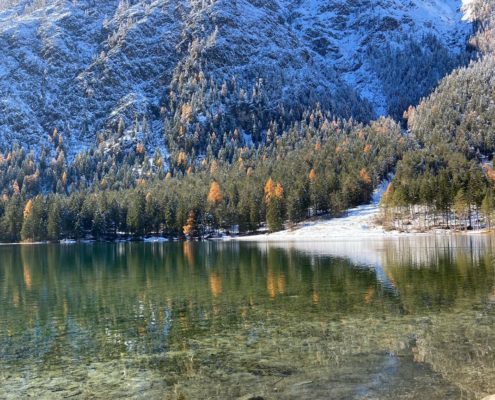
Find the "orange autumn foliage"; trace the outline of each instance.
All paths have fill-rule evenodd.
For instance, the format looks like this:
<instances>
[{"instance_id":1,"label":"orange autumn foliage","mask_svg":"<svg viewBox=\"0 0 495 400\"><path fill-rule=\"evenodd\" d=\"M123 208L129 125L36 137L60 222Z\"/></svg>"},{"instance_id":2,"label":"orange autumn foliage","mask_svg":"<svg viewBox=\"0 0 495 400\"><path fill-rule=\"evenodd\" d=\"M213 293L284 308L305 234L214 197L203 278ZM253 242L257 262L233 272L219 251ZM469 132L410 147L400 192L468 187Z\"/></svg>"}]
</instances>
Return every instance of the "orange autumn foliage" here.
<instances>
[{"instance_id":1,"label":"orange autumn foliage","mask_svg":"<svg viewBox=\"0 0 495 400\"><path fill-rule=\"evenodd\" d=\"M189 212L185 227L184 225L183 227L183 231L184 235L189 236L190 236L194 233L195 227L195 215L193 211L192 211L190 212Z\"/></svg>"},{"instance_id":2,"label":"orange autumn foliage","mask_svg":"<svg viewBox=\"0 0 495 400\"><path fill-rule=\"evenodd\" d=\"M264 189L265 196L265 200L266 202L270 201L274 192L275 185L272 178L270 177L266 183Z\"/></svg>"},{"instance_id":3,"label":"orange autumn foliage","mask_svg":"<svg viewBox=\"0 0 495 400\"><path fill-rule=\"evenodd\" d=\"M26 219L30 214L32 210L33 206L32 200L29 200L26 204L26 205L23 212L24 219Z\"/></svg>"},{"instance_id":4,"label":"orange autumn foliage","mask_svg":"<svg viewBox=\"0 0 495 400\"><path fill-rule=\"evenodd\" d=\"M359 174L364 183L369 184L373 183L370 177L365 168L362 168Z\"/></svg>"},{"instance_id":5,"label":"orange autumn foliage","mask_svg":"<svg viewBox=\"0 0 495 400\"><path fill-rule=\"evenodd\" d=\"M492 183L495 183L495 169L490 165L487 164L483 166L483 170L484 169L487 176Z\"/></svg>"},{"instance_id":6,"label":"orange autumn foliage","mask_svg":"<svg viewBox=\"0 0 495 400\"><path fill-rule=\"evenodd\" d=\"M309 174L309 179L311 183L314 183L316 180L316 173L314 169L311 169L310 173Z\"/></svg>"},{"instance_id":7,"label":"orange autumn foliage","mask_svg":"<svg viewBox=\"0 0 495 400\"><path fill-rule=\"evenodd\" d=\"M215 181L213 181L210 187L210 189L208 195L207 200L210 205L216 205L222 201L223 199L223 195L221 191L220 185Z\"/></svg>"},{"instance_id":8,"label":"orange autumn foliage","mask_svg":"<svg viewBox=\"0 0 495 400\"><path fill-rule=\"evenodd\" d=\"M25 284L28 289L31 289L32 285L32 278L30 270L28 266L27 265L23 265L23 275Z\"/></svg>"},{"instance_id":9,"label":"orange autumn foliage","mask_svg":"<svg viewBox=\"0 0 495 400\"><path fill-rule=\"evenodd\" d=\"M265 198L265 202L268 203L272 200L279 199L281 199L283 195L283 188L281 184L279 183L275 184L275 183L271 177L270 177L266 183L264 188Z\"/></svg>"},{"instance_id":10,"label":"orange autumn foliage","mask_svg":"<svg viewBox=\"0 0 495 400\"><path fill-rule=\"evenodd\" d=\"M211 294L212 292L213 297L217 298L222 292L222 280L220 276L216 273L212 273L209 278L210 284Z\"/></svg>"},{"instance_id":11,"label":"orange autumn foliage","mask_svg":"<svg viewBox=\"0 0 495 400\"><path fill-rule=\"evenodd\" d=\"M271 269L269 269L267 276L267 291L270 298L273 299L276 297L276 290L275 281L273 273Z\"/></svg>"}]
</instances>

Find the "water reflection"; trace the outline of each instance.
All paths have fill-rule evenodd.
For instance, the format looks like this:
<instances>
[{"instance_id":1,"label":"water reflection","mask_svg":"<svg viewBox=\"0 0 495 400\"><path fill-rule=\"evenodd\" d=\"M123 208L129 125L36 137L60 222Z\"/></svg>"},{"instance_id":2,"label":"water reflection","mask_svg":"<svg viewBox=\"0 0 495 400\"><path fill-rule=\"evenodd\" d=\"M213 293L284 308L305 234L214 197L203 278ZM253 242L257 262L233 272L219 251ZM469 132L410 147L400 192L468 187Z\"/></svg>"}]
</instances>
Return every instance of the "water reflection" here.
<instances>
[{"instance_id":1,"label":"water reflection","mask_svg":"<svg viewBox=\"0 0 495 400\"><path fill-rule=\"evenodd\" d=\"M492 237L426 237L351 243L248 244L230 243L104 244L61 246L2 246L0 254L0 397L48 396L117 397L124 395L163 398L163 393L173 396L222 398L240 396L256 387L264 396L286 398L391 398L401 392L412 398L475 398L495 391L495 358L493 354L495 311L494 243Z\"/></svg>"}]
</instances>

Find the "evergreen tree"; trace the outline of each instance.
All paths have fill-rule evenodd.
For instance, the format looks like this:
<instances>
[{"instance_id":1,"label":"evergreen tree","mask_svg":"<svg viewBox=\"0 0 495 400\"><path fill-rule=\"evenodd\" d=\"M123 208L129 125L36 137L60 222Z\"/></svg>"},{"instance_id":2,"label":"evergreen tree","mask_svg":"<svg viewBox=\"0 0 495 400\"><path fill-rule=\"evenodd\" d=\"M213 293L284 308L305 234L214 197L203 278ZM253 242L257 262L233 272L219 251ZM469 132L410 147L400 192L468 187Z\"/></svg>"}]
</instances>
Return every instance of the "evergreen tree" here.
<instances>
[{"instance_id":1,"label":"evergreen tree","mask_svg":"<svg viewBox=\"0 0 495 400\"><path fill-rule=\"evenodd\" d=\"M467 215L469 211L469 205L466 194L465 193L463 189L460 189L457 193L454 199L453 209L460 223L462 224L462 222L466 220Z\"/></svg>"},{"instance_id":2,"label":"evergreen tree","mask_svg":"<svg viewBox=\"0 0 495 400\"><path fill-rule=\"evenodd\" d=\"M47 235L48 239L52 241L58 241L61 237L62 218L61 217L61 208L60 204L58 200L51 198L50 204L48 212L47 229Z\"/></svg>"},{"instance_id":3,"label":"evergreen tree","mask_svg":"<svg viewBox=\"0 0 495 400\"><path fill-rule=\"evenodd\" d=\"M127 225L130 232L137 236L141 236L145 234L146 212L145 214L146 201L144 193L142 190L137 190L133 192L131 197L128 209L127 220Z\"/></svg>"},{"instance_id":4,"label":"evergreen tree","mask_svg":"<svg viewBox=\"0 0 495 400\"><path fill-rule=\"evenodd\" d=\"M481 207L481 211L485 219L487 228L491 229L493 225L495 214L495 199L493 191L490 187L486 192L485 196L483 199Z\"/></svg>"},{"instance_id":5,"label":"evergreen tree","mask_svg":"<svg viewBox=\"0 0 495 400\"><path fill-rule=\"evenodd\" d=\"M2 220L2 224L3 230L4 240L10 242L16 242L20 240L20 234L23 222L23 211L22 202L20 194L14 194L8 202L6 207L4 216Z\"/></svg>"}]
</instances>

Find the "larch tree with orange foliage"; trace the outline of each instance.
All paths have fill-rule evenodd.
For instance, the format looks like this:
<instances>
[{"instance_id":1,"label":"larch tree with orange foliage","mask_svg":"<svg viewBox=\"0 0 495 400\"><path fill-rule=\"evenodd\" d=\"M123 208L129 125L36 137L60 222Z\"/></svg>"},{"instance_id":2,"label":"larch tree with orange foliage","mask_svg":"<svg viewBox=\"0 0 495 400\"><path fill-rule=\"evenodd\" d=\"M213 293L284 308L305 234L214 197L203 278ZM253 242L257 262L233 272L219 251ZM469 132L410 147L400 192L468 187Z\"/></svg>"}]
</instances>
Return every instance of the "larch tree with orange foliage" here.
<instances>
[{"instance_id":1,"label":"larch tree with orange foliage","mask_svg":"<svg viewBox=\"0 0 495 400\"><path fill-rule=\"evenodd\" d=\"M310 182L313 183L316 181L316 173L314 169L311 169L311 170L308 177L309 177Z\"/></svg>"},{"instance_id":2,"label":"larch tree with orange foliage","mask_svg":"<svg viewBox=\"0 0 495 400\"><path fill-rule=\"evenodd\" d=\"M196 238L200 236L200 231L196 213L193 209L188 214L187 220L185 225L183 227L183 232L185 236L189 239Z\"/></svg>"},{"instance_id":3,"label":"larch tree with orange foliage","mask_svg":"<svg viewBox=\"0 0 495 400\"><path fill-rule=\"evenodd\" d=\"M31 212L33 207L33 203L31 199L29 199L24 208L23 215L25 221L29 216Z\"/></svg>"},{"instance_id":4,"label":"larch tree with orange foliage","mask_svg":"<svg viewBox=\"0 0 495 400\"><path fill-rule=\"evenodd\" d=\"M219 184L215 181L214 180L211 184L207 199L209 205L215 206L219 204L223 199L223 195Z\"/></svg>"},{"instance_id":5,"label":"larch tree with orange foliage","mask_svg":"<svg viewBox=\"0 0 495 400\"><path fill-rule=\"evenodd\" d=\"M359 175L363 182L367 185L371 185L372 183L372 181L366 169L364 168L363 167L360 171Z\"/></svg>"},{"instance_id":6,"label":"larch tree with orange foliage","mask_svg":"<svg viewBox=\"0 0 495 400\"><path fill-rule=\"evenodd\" d=\"M209 223L216 229L219 225L222 219L223 210L224 211L222 206L224 197L220 186L217 181L213 181L210 186L210 189L207 197L207 201L209 213Z\"/></svg>"},{"instance_id":7,"label":"larch tree with orange foliage","mask_svg":"<svg viewBox=\"0 0 495 400\"><path fill-rule=\"evenodd\" d=\"M28 201L24 207L23 216L23 222L21 230L21 239L30 241L45 240L47 233L46 224L47 216L45 200L42 196L37 196L33 199Z\"/></svg>"},{"instance_id":8,"label":"larch tree with orange foliage","mask_svg":"<svg viewBox=\"0 0 495 400\"><path fill-rule=\"evenodd\" d=\"M264 189L264 197L266 208L266 219L268 226L269 232L274 232L283 229L283 199L284 191L282 185L279 183L275 183L271 177L270 177L266 183Z\"/></svg>"}]
</instances>

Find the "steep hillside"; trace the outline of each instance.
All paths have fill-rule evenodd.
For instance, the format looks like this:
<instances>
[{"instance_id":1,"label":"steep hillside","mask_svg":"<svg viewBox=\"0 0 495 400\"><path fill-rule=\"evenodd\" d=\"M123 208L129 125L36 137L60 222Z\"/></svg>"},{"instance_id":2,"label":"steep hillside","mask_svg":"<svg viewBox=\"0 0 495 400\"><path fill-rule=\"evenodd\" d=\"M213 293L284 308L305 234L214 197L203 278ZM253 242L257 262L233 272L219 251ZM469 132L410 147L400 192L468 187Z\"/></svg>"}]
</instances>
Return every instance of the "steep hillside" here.
<instances>
[{"instance_id":1,"label":"steep hillside","mask_svg":"<svg viewBox=\"0 0 495 400\"><path fill-rule=\"evenodd\" d=\"M319 103L337 115L365 120L381 114L401 115L402 108L424 96L443 75L464 60L463 53L470 25L461 21L460 2L453 0L417 0L406 2L395 0L297 0L188 0L120 1L0 0L0 135L4 146L16 142L36 150L40 143L47 143L54 128L62 131L69 156L94 143L98 133L107 131L106 138L119 129L145 135L147 148L164 148L164 117L170 110L170 89L175 87L178 104L194 98L194 88L184 93L182 85L199 72L218 86L236 76L235 91L244 88L249 95L263 82L263 112L269 112L279 105L289 108L302 108ZM215 114L211 109L205 119Z\"/></svg>"},{"instance_id":2,"label":"steep hillside","mask_svg":"<svg viewBox=\"0 0 495 400\"><path fill-rule=\"evenodd\" d=\"M457 69L442 80L435 91L415 108L411 107L406 114L412 139L417 141L413 149L397 163L396 174L383 200L386 223L400 229L407 229L414 224L424 231L431 228L462 229L493 228L495 221L495 171L493 167L495 150L495 108L494 104L495 86L494 72L495 68L494 50L495 0L470 0L463 2L466 19L472 20L477 28L471 42L480 49L479 58L466 67Z\"/></svg>"}]
</instances>

